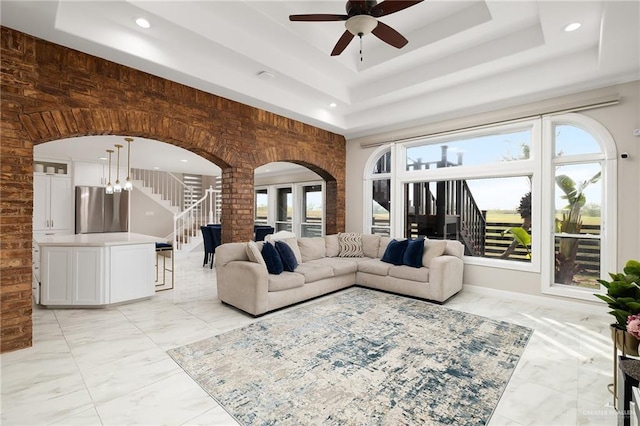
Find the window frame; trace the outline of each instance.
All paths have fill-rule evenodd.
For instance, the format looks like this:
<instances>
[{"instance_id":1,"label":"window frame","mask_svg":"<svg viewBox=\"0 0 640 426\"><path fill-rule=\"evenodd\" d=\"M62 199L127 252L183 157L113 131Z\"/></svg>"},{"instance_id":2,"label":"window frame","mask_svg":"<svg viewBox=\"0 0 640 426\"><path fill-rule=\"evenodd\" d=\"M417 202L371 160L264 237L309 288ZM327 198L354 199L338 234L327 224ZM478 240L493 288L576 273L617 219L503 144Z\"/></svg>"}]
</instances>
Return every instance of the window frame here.
<instances>
[{"instance_id":1,"label":"window frame","mask_svg":"<svg viewBox=\"0 0 640 426\"><path fill-rule=\"evenodd\" d=\"M558 165L566 165L592 163L599 163L602 171L601 179L603 183L601 205L600 252L600 279L608 279L608 271L616 270L617 249L617 150L613 137L600 122L581 114L567 113L543 117L543 136L548 143L541 162L545 166L543 186L550 191L555 190L555 170ZM546 230L542 240L542 248L541 253L543 268L541 276L541 290L543 294L593 301L593 292L604 293L603 287L597 290L569 286L555 283L555 270L552 266L555 254L555 201L551 196L543 202L543 220L540 227ZM577 127L591 135L601 148L601 152L596 153L556 156L554 131L556 125L567 125Z\"/></svg>"},{"instance_id":2,"label":"window frame","mask_svg":"<svg viewBox=\"0 0 640 426\"><path fill-rule=\"evenodd\" d=\"M427 181L434 182L445 180L493 178L521 176L532 176L532 230L531 263L517 262L499 259L464 256L465 264L539 273L542 293L593 301L592 290L555 283L554 251L555 225L555 201L553 197L540 195L553 194L555 190L555 169L557 165L599 162L602 170L602 185L600 244L601 278L607 279L608 271L617 269L617 149L613 137L601 123L585 115L574 113L556 113L440 134L409 139L381 145L370 155L364 171L363 184L365 200L363 211L363 232L370 232L372 224L372 181L376 179L391 179L390 234L398 238L404 231L404 195L403 186L408 183ZM467 166L463 165L440 169L406 171L406 148L426 143L439 144L453 140L517 130L525 126L531 126L530 157L524 160ZM593 137L601 148L601 152L596 153L555 156L555 125L566 125L578 127ZM391 151L392 171L387 174L373 174L372 170L379 158L387 151Z\"/></svg>"},{"instance_id":3,"label":"window frame","mask_svg":"<svg viewBox=\"0 0 640 426\"><path fill-rule=\"evenodd\" d=\"M540 141L541 127L540 118L535 118L453 132L435 136L416 139L406 143L398 143L396 160L393 167L401 170L395 173L396 179L392 184L395 189L396 197L392 196L392 206L396 207L392 213L392 218L395 217L394 230L404 230L403 193L402 189L404 184L424 181L435 182L449 180L474 179L531 176L532 186L532 223L539 223L541 217L539 196L541 171L539 165L541 145ZM530 155L528 159L468 166L464 165L439 169L421 170L406 170L407 147L428 144L440 144L461 139L520 131L529 128L531 133L530 148ZM531 230L532 240L531 250L532 254L531 262L523 262L510 260L468 256L463 257L465 264L492 267L496 268L539 273L541 268L540 251L540 230L533 226Z\"/></svg>"}]
</instances>

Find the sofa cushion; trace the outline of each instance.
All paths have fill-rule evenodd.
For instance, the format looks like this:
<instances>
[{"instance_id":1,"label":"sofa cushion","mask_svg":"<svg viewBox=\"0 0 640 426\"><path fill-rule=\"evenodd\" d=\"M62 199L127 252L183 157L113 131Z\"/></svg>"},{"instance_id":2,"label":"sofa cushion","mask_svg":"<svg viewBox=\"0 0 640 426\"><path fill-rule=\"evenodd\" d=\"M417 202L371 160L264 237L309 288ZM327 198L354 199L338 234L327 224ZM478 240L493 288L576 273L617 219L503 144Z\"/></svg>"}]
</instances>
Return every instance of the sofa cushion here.
<instances>
[{"instance_id":1,"label":"sofa cushion","mask_svg":"<svg viewBox=\"0 0 640 426\"><path fill-rule=\"evenodd\" d=\"M381 260L381 261L395 265L403 265L403 260L404 254L408 245L408 240L396 240L394 239L389 242Z\"/></svg>"},{"instance_id":2,"label":"sofa cushion","mask_svg":"<svg viewBox=\"0 0 640 426\"><path fill-rule=\"evenodd\" d=\"M339 243L339 239L337 233L332 235L328 235L324 237L326 250L325 255L327 257L338 257L340 249Z\"/></svg>"},{"instance_id":3,"label":"sofa cushion","mask_svg":"<svg viewBox=\"0 0 640 426\"><path fill-rule=\"evenodd\" d=\"M383 262L379 259L370 259L358 263L358 271L361 272L367 273L384 276L387 276L390 269L392 265L388 263Z\"/></svg>"},{"instance_id":4,"label":"sofa cushion","mask_svg":"<svg viewBox=\"0 0 640 426\"><path fill-rule=\"evenodd\" d=\"M424 238L420 238L418 239L409 239L408 244L403 256L403 264L410 267L419 268L423 266L423 254L425 247Z\"/></svg>"},{"instance_id":5,"label":"sofa cushion","mask_svg":"<svg viewBox=\"0 0 640 426\"><path fill-rule=\"evenodd\" d=\"M332 267L334 271L334 276L339 276L357 272L358 266L358 262L355 260L359 258L327 258L318 259L310 262L314 264L319 264Z\"/></svg>"},{"instance_id":6,"label":"sofa cushion","mask_svg":"<svg viewBox=\"0 0 640 426\"><path fill-rule=\"evenodd\" d=\"M304 276L306 284L321 280L327 278L332 278L334 275L334 269L330 266L324 265L311 262L312 263L306 263L300 264L296 270L296 273L302 274Z\"/></svg>"},{"instance_id":7,"label":"sofa cushion","mask_svg":"<svg viewBox=\"0 0 640 426\"><path fill-rule=\"evenodd\" d=\"M289 238L285 239L281 239L280 241L284 242L289 245L289 246L293 252L298 263L302 263L302 259L300 250L298 246L298 243L296 238Z\"/></svg>"},{"instance_id":8,"label":"sofa cushion","mask_svg":"<svg viewBox=\"0 0 640 426\"><path fill-rule=\"evenodd\" d=\"M325 238L321 237L309 237L305 238L299 238L297 242L301 253L301 258L303 263L308 262L312 260L320 259L325 257L326 250L325 243Z\"/></svg>"},{"instance_id":9,"label":"sofa cushion","mask_svg":"<svg viewBox=\"0 0 640 426\"><path fill-rule=\"evenodd\" d=\"M278 275L269 274L268 279L268 291L272 292L281 291L303 286L305 282L305 277L298 273L286 272L286 271Z\"/></svg>"},{"instance_id":10,"label":"sofa cushion","mask_svg":"<svg viewBox=\"0 0 640 426\"><path fill-rule=\"evenodd\" d=\"M358 233L340 233L338 235L340 251L339 252L338 257L363 257L362 244L362 234Z\"/></svg>"},{"instance_id":11,"label":"sofa cushion","mask_svg":"<svg viewBox=\"0 0 640 426\"><path fill-rule=\"evenodd\" d=\"M269 274L280 274L283 272L284 268L280 255L272 243L265 242L261 251L261 254L265 262Z\"/></svg>"},{"instance_id":12,"label":"sofa cushion","mask_svg":"<svg viewBox=\"0 0 640 426\"><path fill-rule=\"evenodd\" d=\"M283 267L285 271L294 272L294 271L298 265L296 258L291 248L288 244L283 241L275 241L275 246L280 256L282 261Z\"/></svg>"},{"instance_id":13,"label":"sofa cushion","mask_svg":"<svg viewBox=\"0 0 640 426\"><path fill-rule=\"evenodd\" d=\"M391 266L388 275L396 278L425 283L429 282L429 268L421 267L423 268L416 268L404 265L399 266Z\"/></svg>"},{"instance_id":14,"label":"sofa cushion","mask_svg":"<svg viewBox=\"0 0 640 426\"><path fill-rule=\"evenodd\" d=\"M364 257L376 258L378 253L380 235L362 234L362 251Z\"/></svg>"},{"instance_id":15,"label":"sofa cushion","mask_svg":"<svg viewBox=\"0 0 640 426\"><path fill-rule=\"evenodd\" d=\"M261 245L259 246L255 241L249 241L246 248L247 256L251 262L258 263L262 265L266 268L267 266L262 256L261 251Z\"/></svg>"},{"instance_id":16,"label":"sofa cushion","mask_svg":"<svg viewBox=\"0 0 640 426\"><path fill-rule=\"evenodd\" d=\"M447 244L444 253L444 255L449 255L457 257L461 259L463 258L464 252L464 245L458 241L454 240L446 240Z\"/></svg>"},{"instance_id":17,"label":"sofa cushion","mask_svg":"<svg viewBox=\"0 0 640 426\"><path fill-rule=\"evenodd\" d=\"M275 233L266 235L265 237L265 241L272 242L279 240L294 238L297 236L292 232L284 230Z\"/></svg>"},{"instance_id":18,"label":"sofa cushion","mask_svg":"<svg viewBox=\"0 0 640 426\"><path fill-rule=\"evenodd\" d=\"M427 239L424 243L424 253L422 257L422 263L426 268L430 267L432 259L439 256L443 255L447 244L447 240L437 240Z\"/></svg>"},{"instance_id":19,"label":"sofa cushion","mask_svg":"<svg viewBox=\"0 0 640 426\"><path fill-rule=\"evenodd\" d=\"M381 259L383 256L389 243L392 239L393 238L387 237L382 237L381 235L379 242L378 254L377 254L376 258Z\"/></svg>"}]
</instances>

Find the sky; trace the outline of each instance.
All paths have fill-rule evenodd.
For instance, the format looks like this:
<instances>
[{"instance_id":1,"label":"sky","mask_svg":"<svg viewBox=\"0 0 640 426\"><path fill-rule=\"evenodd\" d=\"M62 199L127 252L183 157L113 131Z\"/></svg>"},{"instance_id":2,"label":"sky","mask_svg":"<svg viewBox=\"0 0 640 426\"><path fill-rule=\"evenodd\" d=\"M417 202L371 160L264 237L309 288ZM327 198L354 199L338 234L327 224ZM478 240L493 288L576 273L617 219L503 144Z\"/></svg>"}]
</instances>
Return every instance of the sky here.
<instances>
[{"instance_id":1,"label":"sky","mask_svg":"<svg viewBox=\"0 0 640 426\"><path fill-rule=\"evenodd\" d=\"M528 130L480 137L440 144L407 148L408 163L440 161L442 154L441 145L447 145L447 160L457 164L460 152L463 165L481 165L516 160L524 155L523 146L531 147L530 133ZM486 179L469 179L467 182L480 209L485 210L516 210L522 197L531 190L529 180L526 176L519 177ZM556 153L564 157L575 154L595 152L599 152L600 148L596 141L589 134L574 126L561 125L556 127ZM577 183L591 179L600 169L599 165L585 164L559 167L557 174L567 174ZM602 192L600 182L588 185L584 192L588 203L600 204ZM556 209L561 210L567 205L567 201L560 198L564 193L556 187L555 201ZM429 168L436 168L435 163Z\"/></svg>"}]
</instances>

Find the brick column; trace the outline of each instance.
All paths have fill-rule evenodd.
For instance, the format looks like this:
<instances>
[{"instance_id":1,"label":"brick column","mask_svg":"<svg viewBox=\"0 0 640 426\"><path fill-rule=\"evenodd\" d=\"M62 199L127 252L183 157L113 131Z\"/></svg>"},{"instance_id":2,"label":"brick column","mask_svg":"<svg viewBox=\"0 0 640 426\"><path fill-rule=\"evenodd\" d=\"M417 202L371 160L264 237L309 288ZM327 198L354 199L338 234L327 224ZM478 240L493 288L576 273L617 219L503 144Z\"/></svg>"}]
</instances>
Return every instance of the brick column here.
<instances>
[{"instance_id":1,"label":"brick column","mask_svg":"<svg viewBox=\"0 0 640 426\"><path fill-rule=\"evenodd\" d=\"M234 242L245 242L253 239L254 209L254 170L250 168L230 167L222 170L222 212L221 216L222 230L222 237L223 243Z\"/></svg>"},{"instance_id":2,"label":"brick column","mask_svg":"<svg viewBox=\"0 0 640 426\"><path fill-rule=\"evenodd\" d=\"M345 228L344 203L344 189L342 189L342 194L339 194L339 186L336 180L325 181L325 188L326 192L325 196L326 200L325 225L325 233L328 235L344 232Z\"/></svg>"}]
</instances>

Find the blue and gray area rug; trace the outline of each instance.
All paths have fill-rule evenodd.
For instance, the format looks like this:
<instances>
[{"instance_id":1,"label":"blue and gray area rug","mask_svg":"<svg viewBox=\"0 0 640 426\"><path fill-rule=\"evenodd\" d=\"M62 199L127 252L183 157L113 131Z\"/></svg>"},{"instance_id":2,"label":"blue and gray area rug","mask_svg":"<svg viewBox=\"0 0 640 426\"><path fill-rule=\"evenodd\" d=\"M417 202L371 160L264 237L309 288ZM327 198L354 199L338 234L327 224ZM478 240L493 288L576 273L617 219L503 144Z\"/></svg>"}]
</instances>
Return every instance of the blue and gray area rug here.
<instances>
[{"instance_id":1,"label":"blue and gray area rug","mask_svg":"<svg viewBox=\"0 0 640 426\"><path fill-rule=\"evenodd\" d=\"M365 289L356 288L315 303L274 314L249 326L168 351L171 357L242 425L369 425L380 424L441 425L482 425L488 422L532 333L531 329L449 309L422 301Z\"/></svg>"}]
</instances>

